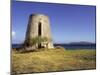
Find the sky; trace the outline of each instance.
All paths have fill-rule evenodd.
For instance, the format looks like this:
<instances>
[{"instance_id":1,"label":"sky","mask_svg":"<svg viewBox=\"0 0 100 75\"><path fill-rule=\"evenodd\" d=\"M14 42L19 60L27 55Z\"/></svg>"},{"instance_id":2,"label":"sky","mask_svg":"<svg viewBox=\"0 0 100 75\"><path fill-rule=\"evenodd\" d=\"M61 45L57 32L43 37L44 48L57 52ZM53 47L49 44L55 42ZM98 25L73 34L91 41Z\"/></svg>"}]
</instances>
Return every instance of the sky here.
<instances>
[{"instance_id":1,"label":"sky","mask_svg":"<svg viewBox=\"0 0 100 75\"><path fill-rule=\"evenodd\" d=\"M79 5L65 4L48 3L33 2L17 1L13 1L11 7L11 11L12 27L12 43L23 43L25 39L26 31L28 23L29 15L32 14L44 14L49 16L50 20L50 25L51 29L52 37L54 43L63 43L78 42L82 41L89 42L93 42L94 44L95 40L95 29L96 25L95 21L96 17L96 7L94 6Z\"/></svg>"}]
</instances>

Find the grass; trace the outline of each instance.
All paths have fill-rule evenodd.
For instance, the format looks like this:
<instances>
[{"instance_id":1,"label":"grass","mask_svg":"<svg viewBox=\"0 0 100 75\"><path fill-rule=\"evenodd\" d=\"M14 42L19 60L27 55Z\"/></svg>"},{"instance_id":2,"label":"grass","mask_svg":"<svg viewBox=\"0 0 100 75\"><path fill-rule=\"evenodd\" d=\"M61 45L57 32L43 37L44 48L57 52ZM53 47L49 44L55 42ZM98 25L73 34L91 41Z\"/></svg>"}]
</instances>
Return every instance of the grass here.
<instances>
[{"instance_id":1,"label":"grass","mask_svg":"<svg viewBox=\"0 0 100 75\"><path fill-rule=\"evenodd\" d=\"M65 71L74 70L80 70L95 69L96 67L96 54L95 50L70 50L52 49L50 50L44 50L36 52L22 53L21 53L14 51L12 53L12 72L13 74L28 73L44 72L59 71L63 71L67 70Z\"/></svg>"}]
</instances>

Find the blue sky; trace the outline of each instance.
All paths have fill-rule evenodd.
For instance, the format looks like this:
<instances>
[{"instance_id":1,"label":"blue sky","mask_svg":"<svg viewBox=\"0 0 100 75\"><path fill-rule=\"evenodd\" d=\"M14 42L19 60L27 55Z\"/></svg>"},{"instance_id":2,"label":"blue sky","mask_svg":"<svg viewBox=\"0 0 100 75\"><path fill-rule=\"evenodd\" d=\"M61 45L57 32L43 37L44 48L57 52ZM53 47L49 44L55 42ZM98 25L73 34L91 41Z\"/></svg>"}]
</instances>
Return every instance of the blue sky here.
<instances>
[{"instance_id":1,"label":"blue sky","mask_svg":"<svg viewBox=\"0 0 100 75\"><path fill-rule=\"evenodd\" d=\"M12 12L11 11L12 23L12 43L20 43L24 42L26 32L28 21L29 15L32 14L43 14L48 15L50 19L50 23L52 35L53 41L55 43L64 43L77 42L84 41L91 42L95 42L95 21L96 7L94 6L75 5L67 4L55 4L47 3L31 2L15 1L12 2L12 8L11 6Z\"/></svg>"}]
</instances>

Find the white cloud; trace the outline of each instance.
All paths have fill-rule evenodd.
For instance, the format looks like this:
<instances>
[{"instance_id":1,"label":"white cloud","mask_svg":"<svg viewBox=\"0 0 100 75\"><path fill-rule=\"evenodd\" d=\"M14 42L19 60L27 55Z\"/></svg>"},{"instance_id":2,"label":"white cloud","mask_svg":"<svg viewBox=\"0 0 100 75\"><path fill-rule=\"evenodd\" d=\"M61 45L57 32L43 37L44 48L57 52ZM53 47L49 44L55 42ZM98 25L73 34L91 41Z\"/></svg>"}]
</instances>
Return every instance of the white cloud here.
<instances>
[{"instance_id":1,"label":"white cloud","mask_svg":"<svg viewBox=\"0 0 100 75\"><path fill-rule=\"evenodd\" d=\"M16 35L16 32L14 31L12 31L12 37Z\"/></svg>"}]
</instances>

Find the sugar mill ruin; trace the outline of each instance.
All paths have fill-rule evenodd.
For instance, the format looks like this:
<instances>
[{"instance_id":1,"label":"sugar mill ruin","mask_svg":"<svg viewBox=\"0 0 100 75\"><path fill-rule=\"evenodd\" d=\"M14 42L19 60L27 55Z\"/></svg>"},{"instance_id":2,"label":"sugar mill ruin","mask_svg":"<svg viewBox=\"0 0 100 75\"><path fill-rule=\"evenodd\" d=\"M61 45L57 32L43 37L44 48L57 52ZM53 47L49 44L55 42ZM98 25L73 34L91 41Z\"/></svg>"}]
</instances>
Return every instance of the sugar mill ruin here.
<instances>
[{"instance_id":1,"label":"sugar mill ruin","mask_svg":"<svg viewBox=\"0 0 100 75\"><path fill-rule=\"evenodd\" d=\"M51 49L49 48L54 48L52 41L52 39L50 27L50 21L48 16L43 14L31 14L29 17L28 25L27 28L25 40L24 45L26 47L31 47L29 46L36 48L34 49L42 48L46 48Z\"/></svg>"}]
</instances>

